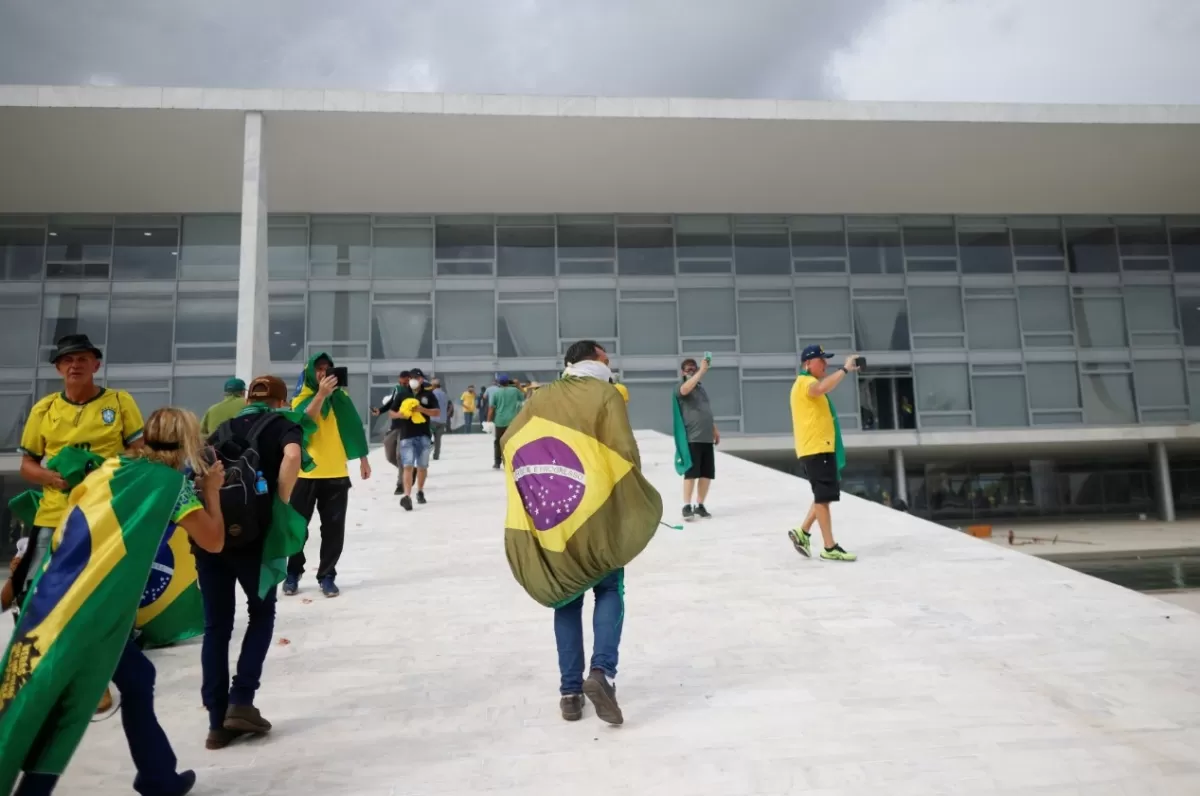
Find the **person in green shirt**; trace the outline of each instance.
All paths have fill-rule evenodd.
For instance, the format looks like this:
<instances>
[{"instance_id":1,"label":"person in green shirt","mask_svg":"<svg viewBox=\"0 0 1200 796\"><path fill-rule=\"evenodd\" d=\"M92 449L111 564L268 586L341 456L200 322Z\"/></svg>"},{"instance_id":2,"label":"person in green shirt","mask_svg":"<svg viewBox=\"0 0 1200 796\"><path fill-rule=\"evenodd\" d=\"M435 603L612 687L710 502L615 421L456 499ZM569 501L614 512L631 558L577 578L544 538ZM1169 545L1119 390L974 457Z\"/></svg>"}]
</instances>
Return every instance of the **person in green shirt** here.
<instances>
[{"instance_id":1,"label":"person in green shirt","mask_svg":"<svg viewBox=\"0 0 1200 796\"><path fill-rule=\"evenodd\" d=\"M206 436L213 434L219 426L226 421L238 415L246 406L245 399L246 386L243 380L236 378L231 378L225 382L223 399L209 408L205 413L201 422L201 433Z\"/></svg>"},{"instance_id":2,"label":"person in green shirt","mask_svg":"<svg viewBox=\"0 0 1200 796\"><path fill-rule=\"evenodd\" d=\"M498 373L497 378L498 386L489 394L488 420L494 433L494 469L501 469L503 465L501 439L509 426L517 416L524 402L524 395L520 389L514 386L507 373Z\"/></svg>"}]
</instances>

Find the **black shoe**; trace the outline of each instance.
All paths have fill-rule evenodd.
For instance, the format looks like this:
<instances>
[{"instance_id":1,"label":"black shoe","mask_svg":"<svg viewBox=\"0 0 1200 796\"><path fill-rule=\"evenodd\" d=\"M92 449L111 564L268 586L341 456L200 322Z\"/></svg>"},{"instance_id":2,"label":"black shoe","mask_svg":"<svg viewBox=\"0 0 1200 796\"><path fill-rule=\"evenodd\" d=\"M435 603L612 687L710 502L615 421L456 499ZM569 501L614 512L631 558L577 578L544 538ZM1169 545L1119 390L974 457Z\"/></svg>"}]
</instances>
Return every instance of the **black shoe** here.
<instances>
[{"instance_id":1,"label":"black shoe","mask_svg":"<svg viewBox=\"0 0 1200 796\"><path fill-rule=\"evenodd\" d=\"M577 721L582 717L584 698L582 694L569 694L561 696L560 701L560 710L563 719L567 721Z\"/></svg>"},{"instance_id":2,"label":"black shoe","mask_svg":"<svg viewBox=\"0 0 1200 796\"><path fill-rule=\"evenodd\" d=\"M404 495L404 490L403 485L397 484L394 491L394 496Z\"/></svg>"},{"instance_id":3,"label":"black shoe","mask_svg":"<svg viewBox=\"0 0 1200 796\"><path fill-rule=\"evenodd\" d=\"M695 513L697 517L704 519L711 518L712 516L707 510L703 504L699 504L696 508Z\"/></svg>"},{"instance_id":4,"label":"black shoe","mask_svg":"<svg viewBox=\"0 0 1200 796\"><path fill-rule=\"evenodd\" d=\"M194 771L190 770L186 770L182 772L179 772L176 786L171 790L157 791L165 796L184 796L192 791L196 782L196 775ZM137 774L134 780L134 789L139 792L145 792L141 786L141 775Z\"/></svg>"},{"instance_id":5,"label":"black shoe","mask_svg":"<svg viewBox=\"0 0 1200 796\"><path fill-rule=\"evenodd\" d=\"M411 498L406 495L401 498L400 503L401 507L407 511L413 511L413 506Z\"/></svg>"},{"instance_id":6,"label":"black shoe","mask_svg":"<svg viewBox=\"0 0 1200 796\"><path fill-rule=\"evenodd\" d=\"M493 465L493 469L497 470L501 469L502 465L500 463L496 463Z\"/></svg>"},{"instance_id":7,"label":"black shoe","mask_svg":"<svg viewBox=\"0 0 1200 796\"><path fill-rule=\"evenodd\" d=\"M689 522L693 520L695 516L691 505L689 504L683 506L682 512L682 516L684 520Z\"/></svg>"},{"instance_id":8,"label":"black shoe","mask_svg":"<svg viewBox=\"0 0 1200 796\"><path fill-rule=\"evenodd\" d=\"M418 504L426 504L427 502L423 491L418 491L416 496L416 500Z\"/></svg>"},{"instance_id":9,"label":"black shoe","mask_svg":"<svg viewBox=\"0 0 1200 796\"><path fill-rule=\"evenodd\" d=\"M594 668L583 682L583 689L584 693L592 703L599 718L611 725L621 725L623 721L623 716L616 700L615 687L611 684L603 671Z\"/></svg>"}]
</instances>

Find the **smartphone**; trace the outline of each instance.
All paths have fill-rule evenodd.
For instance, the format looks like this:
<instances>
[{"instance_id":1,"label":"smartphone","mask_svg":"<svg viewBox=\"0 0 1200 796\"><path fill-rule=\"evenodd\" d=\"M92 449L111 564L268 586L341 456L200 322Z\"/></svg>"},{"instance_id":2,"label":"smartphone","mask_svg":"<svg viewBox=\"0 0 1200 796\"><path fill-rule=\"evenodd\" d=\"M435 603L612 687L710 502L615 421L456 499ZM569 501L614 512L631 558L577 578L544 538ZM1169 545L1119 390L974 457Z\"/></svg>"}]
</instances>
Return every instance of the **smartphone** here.
<instances>
[{"instance_id":1,"label":"smartphone","mask_svg":"<svg viewBox=\"0 0 1200 796\"><path fill-rule=\"evenodd\" d=\"M864 356L856 356L855 358L857 362L859 368L865 368L867 364L867 358Z\"/></svg>"},{"instance_id":2,"label":"smartphone","mask_svg":"<svg viewBox=\"0 0 1200 796\"><path fill-rule=\"evenodd\" d=\"M335 367L330 370L330 375L333 375L337 380L337 386L343 388L348 386L348 367Z\"/></svg>"},{"instance_id":3,"label":"smartphone","mask_svg":"<svg viewBox=\"0 0 1200 796\"><path fill-rule=\"evenodd\" d=\"M712 359L712 353L708 351L705 351L703 357L707 362L711 363Z\"/></svg>"}]
</instances>

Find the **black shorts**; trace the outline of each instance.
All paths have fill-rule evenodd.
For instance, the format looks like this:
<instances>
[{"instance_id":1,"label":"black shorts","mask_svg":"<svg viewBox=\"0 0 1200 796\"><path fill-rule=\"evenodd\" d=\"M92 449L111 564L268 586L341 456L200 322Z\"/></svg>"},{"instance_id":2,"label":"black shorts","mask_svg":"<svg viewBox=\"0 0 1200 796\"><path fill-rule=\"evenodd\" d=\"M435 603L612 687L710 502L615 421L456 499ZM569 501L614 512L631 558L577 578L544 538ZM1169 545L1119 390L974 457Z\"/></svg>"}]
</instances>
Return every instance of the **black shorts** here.
<instances>
[{"instance_id":1,"label":"black shorts","mask_svg":"<svg viewBox=\"0 0 1200 796\"><path fill-rule=\"evenodd\" d=\"M688 447L692 465L684 475L684 480L707 479L711 480L715 478L715 443L688 442Z\"/></svg>"},{"instance_id":2,"label":"black shorts","mask_svg":"<svg viewBox=\"0 0 1200 796\"><path fill-rule=\"evenodd\" d=\"M839 476L835 453L821 453L800 458L806 477L809 481L814 494L814 503L823 504L840 501L840 493Z\"/></svg>"}]
</instances>

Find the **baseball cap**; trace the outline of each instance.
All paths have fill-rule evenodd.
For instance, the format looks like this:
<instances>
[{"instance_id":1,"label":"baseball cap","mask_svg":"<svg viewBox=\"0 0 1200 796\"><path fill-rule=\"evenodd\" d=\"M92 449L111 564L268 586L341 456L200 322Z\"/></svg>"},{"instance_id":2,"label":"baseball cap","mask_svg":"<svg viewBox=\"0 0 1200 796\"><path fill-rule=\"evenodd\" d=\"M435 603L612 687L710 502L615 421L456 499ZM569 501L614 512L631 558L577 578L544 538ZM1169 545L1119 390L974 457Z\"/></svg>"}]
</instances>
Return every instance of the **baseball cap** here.
<instances>
[{"instance_id":1,"label":"baseball cap","mask_svg":"<svg viewBox=\"0 0 1200 796\"><path fill-rule=\"evenodd\" d=\"M238 378L231 378L224 383L224 392L227 394L240 394L246 390L246 385L244 381Z\"/></svg>"},{"instance_id":2,"label":"baseball cap","mask_svg":"<svg viewBox=\"0 0 1200 796\"><path fill-rule=\"evenodd\" d=\"M511 382L508 372L497 372L495 375L496 382L502 385L507 384Z\"/></svg>"},{"instance_id":3,"label":"baseball cap","mask_svg":"<svg viewBox=\"0 0 1200 796\"><path fill-rule=\"evenodd\" d=\"M247 398L253 401L264 401L269 400L282 402L287 401L288 389L284 381L275 375L264 375L252 380L248 389Z\"/></svg>"},{"instance_id":4,"label":"baseball cap","mask_svg":"<svg viewBox=\"0 0 1200 796\"><path fill-rule=\"evenodd\" d=\"M417 378L424 379L425 375L421 369L417 368L413 368L408 371L409 378Z\"/></svg>"},{"instance_id":5,"label":"baseball cap","mask_svg":"<svg viewBox=\"0 0 1200 796\"><path fill-rule=\"evenodd\" d=\"M825 352L821 345L808 345L803 350L801 354L801 362L805 362L817 358L829 359L833 357L833 354Z\"/></svg>"}]
</instances>

